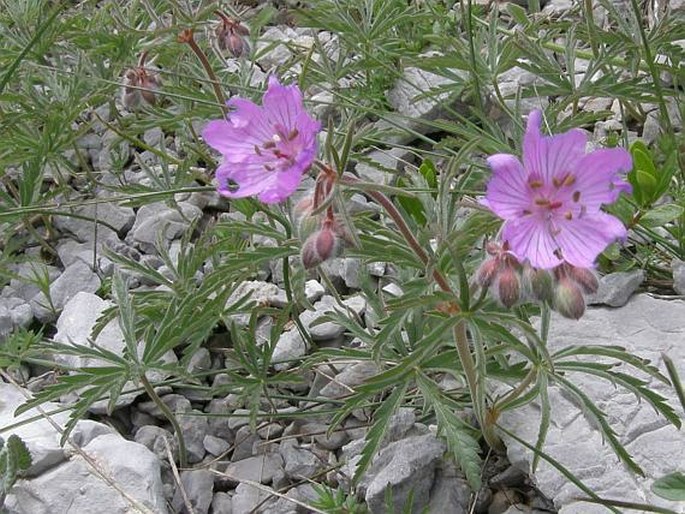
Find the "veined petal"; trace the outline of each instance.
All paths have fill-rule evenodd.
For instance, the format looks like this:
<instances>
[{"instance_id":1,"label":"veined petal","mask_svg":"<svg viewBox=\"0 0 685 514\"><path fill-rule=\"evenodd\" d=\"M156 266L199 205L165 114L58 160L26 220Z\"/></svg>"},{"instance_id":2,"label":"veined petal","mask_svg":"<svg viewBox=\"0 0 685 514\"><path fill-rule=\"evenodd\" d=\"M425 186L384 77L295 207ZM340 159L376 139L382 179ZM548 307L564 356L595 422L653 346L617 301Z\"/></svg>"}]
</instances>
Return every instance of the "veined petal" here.
<instances>
[{"instance_id":1,"label":"veined petal","mask_svg":"<svg viewBox=\"0 0 685 514\"><path fill-rule=\"evenodd\" d=\"M632 169L632 159L629 152L621 148L613 148L609 149L600 149L592 152L579 160L574 171L575 181L573 188L580 192L580 203L590 210L599 210L602 204L614 203L622 191L631 191L630 185L622 180L621 176Z\"/></svg>"},{"instance_id":2,"label":"veined petal","mask_svg":"<svg viewBox=\"0 0 685 514\"><path fill-rule=\"evenodd\" d=\"M303 103L302 94L297 86L298 85L282 86L275 76L270 76L268 88L263 98L264 111L268 113L269 120L280 125L286 129L290 129L294 127L295 121L300 113L303 109Z\"/></svg>"},{"instance_id":3,"label":"veined petal","mask_svg":"<svg viewBox=\"0 0 685 514\"><path fill-rule=\"evenodd\" d=\"M578 219L568 220L559 220L559 231L556 236L556 240L562 250L562 254L565 261L574 266L582 268L592 267L598 255L610 244L618 240L625 239L627 230L620 220L606 213L599 211Z\"/></svg>"},{"instance_id":4,"label":"veined petal","mask_svg":"<svg viewBox=\"0 0 685 514\"><path fill-rule=\"evenodd\" d=\"M278 203L283 201L295 192L301 181L302 177L302 173L293 168L291 168L277 174L273 187L265 188L259 196L258 195L259 200L265 203Z\"/></svg>"},{"instance_id":5,"label":"veined petal","mask_svg":"<svg viewBox=\"0 0 685 514\"><path fill-rule=\"evenodd\" d=\"M508 154L496 154L486 159L489 165L494 172L487 186L486 199L486 205L498 216L505 219L520 217L525 209L529 209L532 201L527 182L527 177L522 165L515 156Z\"/></svg>"},{"instance_id":6,"label":"veined petal","mask_svg":"<svg viewBox=\"0 0 685 514\"><path fill-rule=\"evenodd\" d=\"M275 173L267 171L261 163L252 160L240 164L230 163L225 163L218 167L216 173L216 178L218 183L217 190L223 196L231 198L241 198L258 194L267 186L271 183L275 181Z\"/></svg>"},{"instance_id":7,"label":"veined petal","mask_svg":"<svg viewBox=\"0 0 685 514\"><path fill-rule=\"evenodd\" d=\"M563 261L554 253L560 246L552 235L546 222L531 215L523 218L507 220L503 226L502 235L502 240L509 243L510 250L521 261L527 259L533 267L541 269L552 269Z\"/></svg>"},{"instance_id":8,"label":"veined petal","mask_svg":"<svg viewBox=\"0 0 685 514\"><path fill-rule=\"evenodd\" d=\"M573 129L565 133L547 137L542 135L540 129L542 118L541 112L537 110L529 114L527 128L523 144L523 165L527 173L539 176L547 183L551 183L554 178L562 179L576 168L577 161L583 157L586 144L586 135L582 130Z\"/></svg>"}]
</instances>

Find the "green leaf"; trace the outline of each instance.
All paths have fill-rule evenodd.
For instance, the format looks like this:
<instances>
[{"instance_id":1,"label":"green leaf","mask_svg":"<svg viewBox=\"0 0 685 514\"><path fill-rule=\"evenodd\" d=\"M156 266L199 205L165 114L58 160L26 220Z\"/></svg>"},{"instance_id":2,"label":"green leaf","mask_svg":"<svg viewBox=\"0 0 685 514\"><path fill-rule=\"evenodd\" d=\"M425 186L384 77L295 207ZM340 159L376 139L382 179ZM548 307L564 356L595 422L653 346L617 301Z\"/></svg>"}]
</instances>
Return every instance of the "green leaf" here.
<instances>
[{"instance_id":1,"label":"green leaf","mask_svg":"<svg viewBox=\"0 0 685 514\"><path fill-rule=\"evenodd\" d=\"M648 150L643 150L634 146L631 148L631 152L633 159L634 165L634 169L643 171L656 178L658 173L651 157Z\"/></svg>"},{"instance_id":2,"label":"green leaf","mask_svg":"<svg viewBox=\"0 0 685 514\"><path fill-rule=\"evenodd\" d=\"M609 443L616 454L628 467L632 471L637 474L644 477L644 472L638 464L633 459L619 440L613 429L607 421L606 416L582 390L558 374L552 374L551 378L577 399L578 403L595 422L603 435Z\"/></svg>"},{"instance_id":3,"label":"green leaf","mask_svg":"<svg viewBox=\"0 0 685 514\"><path fill-rule=\"evenodd\" d=\"M530 22L530 21L524 8L512 2L509 2L506 7L506 9L515 21L519 24L523 26L527 26Z\"/></svg>"},{"instance_id":4,"label":"green leaf","mask_svg":"<svg viewBox=\"0 0 685 514\"><path fill-rule=\"evenodd\" d=\"M662 204L651 209L644 214L640 220L640 223L646 227L651 228L660 227L679 218L683 213L685 209L681 206L676 204Z\"/></svg>"},{"instance_id":5,"label":"green leaf","mask_svg":"<svg viewBox=\"0 0 685 514\"><path fill-rule=\"evenodd\" d=\"M17 436L13 434L7 439L7 450L12 454L17 466L18 470L26 470L32 465L32 459L29 451L24 442Z\"/></svg>"},{"instance_id":6,"label":"green leaf","mask_svg":"<svg viewBox=\"0 0 685 514\"><path fill-rule=\"evenodd\" d=\"M426 218L423 205L420 200L415 197L398 196L397 200L402 207L415 221L419 225L423 226L426 222ZM406 187L407 185L404 179L400 177L397 180L398 187Z\"/></svg>"},{"instance_id":7,"label":"green leaf","mask_svg":"<svg viewBox=\"0 0 685 514\"><path fill-rule=\"evenodd\" d=\"M407 383L405 382L397 386L393 392L387 397L376 411L374 418L374 422L365 439L365 444L361 454L361 458L355 471L354 482L358 483L361 478L379 449L381 444L391 417L403 401L407 387Z\"/></svg>"},{"instance_id":8,"label":"green leaf","mask_svg":"<svg viewBox=\"0 0 685 514\"><path fill-rule=\"evenodd\" d=\"M675 472L657 479L652 485L651 489L653 493L668 500L677 501L685 501L685 475L681 472Z\"/></svg>"},{"instance_id":9,"label":"green leaf","mask_svg":"<svg viewBox=\"0 0 685 514\"><path fill-rule=\"evenodd\" d=\"M657 188L657 182L654 176L643 170L637 169L635 172L635 180L639 188L642 195L643 204L649 203L653 200L653 196Z\"/></svg>"},{"instance_id":10,"label":"green leaf","mask_svg":"<svg viewBox=\"0 0 685 514\"><path fill-rule=\"evenodd\" d=\"M428 186L432 189L437 189L438 185L437 176L437 171L435 166L433 162L429 159L425 159L422 163L418 170L425 180Z\"/></svg>"},{"instance_id":11,"label":"green leaf","mask_svg":"<svg viewBox=\"0 0 685 514\"><path fill-rule=\"evenodd\" d=\"M475 431L456 415L452 406L447 403L442 392L437 387L433 381L422 375L417 378L417 383L428 402L435 412L438 424L439 433L444 436L449 448L455 459L456 463L460 466L473 490L478 490L481 485L481 479L482 461L480 457L480 446L475 435Z\"/></svg>"}]
</instances>

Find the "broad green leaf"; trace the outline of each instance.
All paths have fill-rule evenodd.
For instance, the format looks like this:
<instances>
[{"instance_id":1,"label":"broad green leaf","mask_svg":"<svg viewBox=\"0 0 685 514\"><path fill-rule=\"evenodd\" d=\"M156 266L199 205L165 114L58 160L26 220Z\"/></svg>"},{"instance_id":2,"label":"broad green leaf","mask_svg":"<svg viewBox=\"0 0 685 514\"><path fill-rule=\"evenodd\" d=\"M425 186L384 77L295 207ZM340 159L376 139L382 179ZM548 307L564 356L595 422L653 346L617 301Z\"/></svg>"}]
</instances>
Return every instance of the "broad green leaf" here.
<instances>
[{"instance_id":1,"label":"broad green leaf","mask_svg":"<svg viewBox=\"0 0 685 514\"><path fill-rule=\"evenodd\" d=\"M634 163L634 168L645 172L655 178L657 177L657 171L652 159L648 152L635 147L632 147L631 152Z\"/></svg>"},{"instance_id":2,"label":"broad green leaf","mask_svg":"<svg viewBox=\"0 0 685 514\"><path fill-rule=\"evenodd\" d=\"M635 172L635 180L639 187L642 197L643 205L654 200L653 196L657 188L657 182L654 176L643 170L637 169Z\"/></svg>"},{"instance_id":3,"label":"broad green leaf","mask_svg":"<svg viewBox=\"0 0 685 514\"><path fill-rule=\"evenodd\" d=\"M419 172L425 180L429 188L434 189L438 187L437 175L437 171L433 162L429 159L425 159L422 163L419 168Z\"/></svg>"},{"instance_id":4,"label":"broad green leaf","mask_svg":"<svg viewBox=\"0 0 685 514\"><path fill-rule=\"evenodd\" d=\"M677 219L683 214L684 210L682 206L675 204L663 204L655 207L646 212L640 219L640 223L649 228L654 228L664 226L664 225Z\"/></svg>"},{"instance_id":5,"label":"broad green leaf","mask_svg":"<svg viewBox=\"0 0 685 514\"><path fill-rule=\"evenodd\" d=\"M685 475L681 472L674 472L656 480L651 487L653 493L663 498L674 501L685 501Z\"/></svg>"}]
</instances>

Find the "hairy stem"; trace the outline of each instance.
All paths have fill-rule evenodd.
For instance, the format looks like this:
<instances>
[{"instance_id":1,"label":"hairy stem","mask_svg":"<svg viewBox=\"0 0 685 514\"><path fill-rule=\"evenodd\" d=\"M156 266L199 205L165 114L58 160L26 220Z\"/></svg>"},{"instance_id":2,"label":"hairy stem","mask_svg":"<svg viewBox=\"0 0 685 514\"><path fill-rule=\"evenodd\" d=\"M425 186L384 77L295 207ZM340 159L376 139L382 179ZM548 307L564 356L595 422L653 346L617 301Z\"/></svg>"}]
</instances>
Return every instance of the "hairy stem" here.
<instances>
[{"instance_id":1,"label":"hairy stem","mask_svg":"<svg viewBox=\"0 0 685 514\"><path fill-rule=\"evenodd\" d=\"M177 437L179 448L179 465L182 469L187 467L187 457L186 448L180 425L178 423L175 416L155 391L153 387L144 374L141 374L139 378L146 392L150 398L157 406L171 424Z\"/></svg>"},{"instance_id":2,"label":"hairy stem","mask_svg":"<svg viewBox=\"0 0 685 514\"><path fill-rule=\"evenodd\" d=\"M193 33L191 29L185 29L178 37L179 42L188 44L200 61L208 76L213 87L215 95L224 112L225 116L228 112L228 109L226 105L226 100L218 80L212 68L206 55L197 44L194 39Z\"/></svg>"},{"instance_id":3,"label":"hairy stem","mask_svg":"<svg viewBox=\"0 0 685 514\"><path fill-rule=\"evenodd\" d=\"M474 407L486 441L491 448L498 450L502 449L502 443L494 431L494 423L490 423L485 413L481 385L473 356L469 344L465 322L459 322L454 329L455 344L462 365ZM416 255L427 268L431 265L431 259L415 237L398 210L387 196L379 191L365 190L364 193L368 195L384 208L386 212L395 223L398 229ZM439 270L433 267L432 274L435 281L444 292L455 294L446 278ZM345 176L340 180L343 184L354 186L358 181L355 177ZM452 306L455 312L459 312L459 307L455 302Z\"/></svg>"}]
</instances>

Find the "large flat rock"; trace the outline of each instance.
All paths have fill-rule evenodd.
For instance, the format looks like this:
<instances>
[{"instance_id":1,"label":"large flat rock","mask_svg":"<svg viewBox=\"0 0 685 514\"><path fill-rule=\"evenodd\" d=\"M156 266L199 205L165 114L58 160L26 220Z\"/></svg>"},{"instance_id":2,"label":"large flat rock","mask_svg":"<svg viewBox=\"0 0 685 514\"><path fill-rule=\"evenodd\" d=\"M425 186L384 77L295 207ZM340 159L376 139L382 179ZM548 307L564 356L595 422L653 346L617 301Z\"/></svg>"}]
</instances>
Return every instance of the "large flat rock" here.
<instances>
[{"instance_id":1,"label":"large flat rock","mask_svg":"<svg viewBox=\"0 0 685 514\"><path fill-rule=\"evenodd\" d=\"M685 504L661 500L650 491L650 486L656 478L680 469L685 461L685 432L679 431L644 401L638 402L633 394L604 380L571 371L566 377L585 392L605 414L620 440L647 476L641 477L630 472L618 459L590 418L558 387L552 386L549 391L552 412L551 423L544 451L571 471L600 497L666 507L680 513L685 513ZM670 300L656 299L646 295L638 295L620 309L590 308L580 321L572 321L557 316L553 317L548 346L552 352L573 345L619 345L639 357L649 359L665 373L662 351L673 360L681 377L685 376L685 302L678 299ZM590 514L607 512L607 508L577 501L585 495L542 458L535 475L535 481L542 492L553 499L562 514ZM532 404L517 410L504 413L500 419L500 424L534 446L541 418L539 404ZM533 453L509 438L505 438L510 460L516 465L529 471ZM652 379L649 387L667 398L680 417L684 415L672 389ZM627 365L614 369L646 379L642 374L633 372Z\"/></svg>"}]
</instances>

